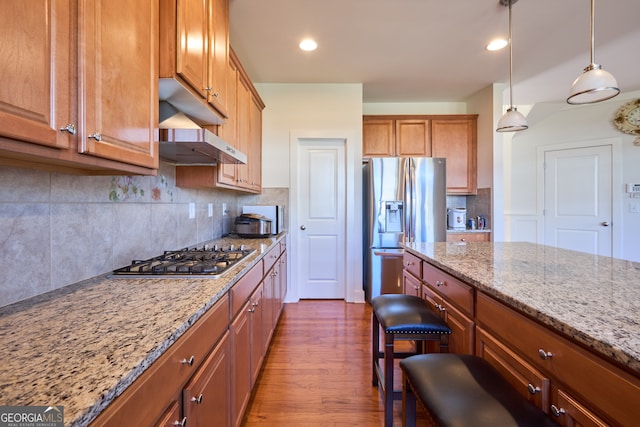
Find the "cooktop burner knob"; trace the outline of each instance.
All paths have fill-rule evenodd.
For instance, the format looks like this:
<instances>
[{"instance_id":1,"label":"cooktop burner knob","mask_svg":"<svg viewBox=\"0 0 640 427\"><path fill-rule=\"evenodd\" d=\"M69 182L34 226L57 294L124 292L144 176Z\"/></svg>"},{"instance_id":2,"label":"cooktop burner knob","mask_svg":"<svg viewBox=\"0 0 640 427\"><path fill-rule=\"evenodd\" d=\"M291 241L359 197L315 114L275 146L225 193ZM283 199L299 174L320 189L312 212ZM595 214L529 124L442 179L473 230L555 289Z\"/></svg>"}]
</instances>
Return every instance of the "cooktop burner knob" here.
<instances>
[{"instance_id":1,"label":"cooktop burner knob","mask_svg":"<svg viewBox=\"0 0 640 427\"><path fill-rule=\"evenodd\" d=\"M234 245L232 244L230 245L229 246L229 251L233 251L234 249Z\"/></svg>"}]
</instances>

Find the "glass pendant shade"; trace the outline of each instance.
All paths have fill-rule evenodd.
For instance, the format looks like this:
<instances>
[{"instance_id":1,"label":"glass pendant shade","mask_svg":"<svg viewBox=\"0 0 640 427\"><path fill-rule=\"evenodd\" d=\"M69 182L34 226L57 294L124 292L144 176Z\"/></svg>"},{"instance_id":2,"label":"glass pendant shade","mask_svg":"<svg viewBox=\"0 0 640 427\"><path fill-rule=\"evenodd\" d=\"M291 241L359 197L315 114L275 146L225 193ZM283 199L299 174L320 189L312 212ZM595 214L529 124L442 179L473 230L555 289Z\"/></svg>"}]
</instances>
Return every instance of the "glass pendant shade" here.
<instances>
[{"instance_id":1,"label":"glass pendant shade","mask_svg":"<svg viewBox=\"0 0 640 427\"><path fill-rule=\"evenodd\" d=\"M517 111L517 108L511 106L498 122L496 132L505 132L520 131L528 129L528 125L526 119L523 114Z\"/></svg>"},{"instance_id":2,"label":"glass pendant shade","mask_svg":"<svg viewBox=\"0 0 640 427\"><path fill-rule=\"evenodd\" d=\"M614 97L620 93L617 82L613 75L602 69L601 65L594 63L594 40L595 0L591 0L590 31L590 54L591 64L584 69L584 73L575 80L571 88L567 101L570 104L588 104L603 101Z\"/></svg>"},{"instance_id":3,"label":"glass pendant shade","mask_svg":"<svg viewBox=\"0 0 640 427\"><path fill-rule=\"evenodd\" d=\"M584 69L584 73L575 80L571 88L567 103L572 104L584 104L593 103L606 100L614 97L620 93L616 79L612 74L602 69L600 65L593 64Z\"/></svg>"}]
</instances>

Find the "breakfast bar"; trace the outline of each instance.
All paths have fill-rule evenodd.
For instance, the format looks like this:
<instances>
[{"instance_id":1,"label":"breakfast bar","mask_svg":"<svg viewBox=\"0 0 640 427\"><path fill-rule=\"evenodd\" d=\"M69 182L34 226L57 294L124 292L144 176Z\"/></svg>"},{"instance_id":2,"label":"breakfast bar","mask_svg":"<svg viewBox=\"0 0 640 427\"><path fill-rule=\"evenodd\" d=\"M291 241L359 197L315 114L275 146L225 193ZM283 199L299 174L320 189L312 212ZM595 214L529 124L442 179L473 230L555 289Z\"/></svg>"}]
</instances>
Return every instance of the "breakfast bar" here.
<instances>
[{"instance_id":1,"label":"breakfast bar","mask_svg":"<svg viewBox=\"0 0 640 427\"><path fill-rule=\"evenodd\" d=\"M405 292L408 283L422 285L420 295L446 316L464 321L453 321L452 348L480 356L492 363L525 396L546 412L556 416L561 424L569 425L573 422L583 425L630 425L640 416L640 264L633 262L523 242L487 242L443 243L405 243ZM456 336L456 324L464 326Z\"/></svg>"}]
</instances>

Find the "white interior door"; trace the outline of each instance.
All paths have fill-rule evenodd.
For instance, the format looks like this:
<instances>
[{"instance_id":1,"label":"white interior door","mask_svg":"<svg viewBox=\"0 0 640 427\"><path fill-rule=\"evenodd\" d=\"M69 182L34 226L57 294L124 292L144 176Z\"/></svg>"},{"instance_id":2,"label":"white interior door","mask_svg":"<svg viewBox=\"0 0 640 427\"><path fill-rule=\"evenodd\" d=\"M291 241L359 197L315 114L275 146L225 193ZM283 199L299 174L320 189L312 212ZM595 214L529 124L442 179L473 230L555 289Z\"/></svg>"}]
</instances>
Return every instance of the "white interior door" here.
<instances>
[{"instance_id":1,"label":"white interior door","mask_svg":"<svg viewBox=\"0 0 640 427\"><path fill-rule=\"evenodd\" d=\"M298 296L303 299L344 299L347 291L346 284L345 256L346 250L346 187L345 139L302 139L298 141L297 160L297 192L294 197L297 205L296 231L297 237Z\"/></svg>"},{"instance_id":2,"label":"white interior door","mask_svg":"<svg viewBox=\"0 0 640 427\"><path fill-rule=\"evenodd\" d=\"M580 148L545 151L544 156L544 226L545 244L558 247L612 257L612 214L612 158L611 145Z\"/></svg>"}]
</instances>

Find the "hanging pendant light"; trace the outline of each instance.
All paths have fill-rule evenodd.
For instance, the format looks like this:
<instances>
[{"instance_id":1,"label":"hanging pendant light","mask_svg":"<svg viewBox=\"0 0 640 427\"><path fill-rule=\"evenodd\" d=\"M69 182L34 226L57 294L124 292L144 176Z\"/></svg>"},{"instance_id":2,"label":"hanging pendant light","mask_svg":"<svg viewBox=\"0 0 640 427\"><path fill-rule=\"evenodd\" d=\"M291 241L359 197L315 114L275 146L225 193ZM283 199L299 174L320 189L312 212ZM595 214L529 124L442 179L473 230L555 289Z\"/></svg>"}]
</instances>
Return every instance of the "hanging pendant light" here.
<instances>
[{"instance_id":1,"label":"hanging pendant light","mask_svg":"<svg viewBox=\"0 0 640 427\"><path fill-rule=\"evenodd\" d=\"M496 132L509 132L520 131L528 129L528 125L526 119L513 105L512 71L513 55L512 32L512 15L511 11L513 2L514 4L518 0L500 0L501 4L505 6L508 5L509 9L509 62L510 66L509 73L509 86L510 106L506 111L506 112L498 122Z\"/></svg>"},{"instance_id":2,"label":"hanging pendant light","mask_svg":"<svg viewBox=\"0 0 640 427\"><path fill-rule=\"evenodd\" d=\"M601 65L594 63L594 30L595 0L591 0L590 35L590 59L591 63L584 69L584 73L575 80L571 88L567 103L572 104L585 104L603 101L614 97L620 93L615 77L608 72L602 69Z\"/></svg>"}]
</instances>

